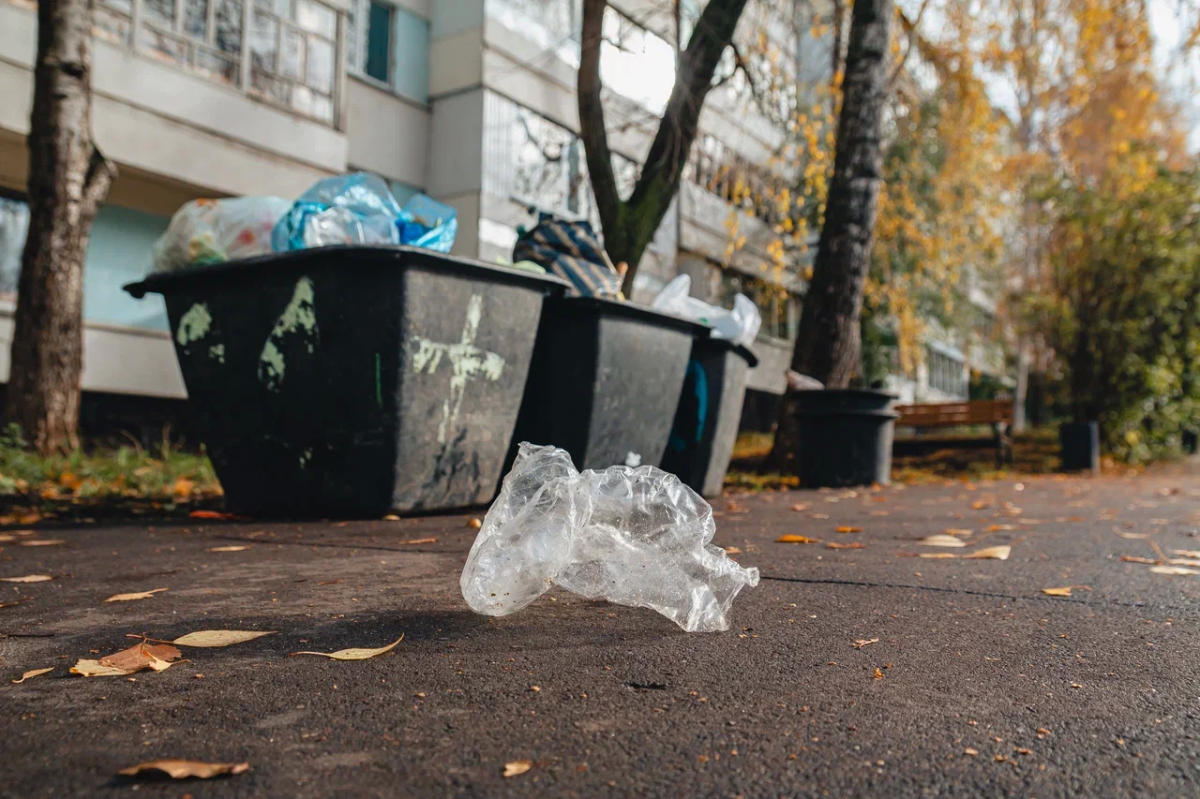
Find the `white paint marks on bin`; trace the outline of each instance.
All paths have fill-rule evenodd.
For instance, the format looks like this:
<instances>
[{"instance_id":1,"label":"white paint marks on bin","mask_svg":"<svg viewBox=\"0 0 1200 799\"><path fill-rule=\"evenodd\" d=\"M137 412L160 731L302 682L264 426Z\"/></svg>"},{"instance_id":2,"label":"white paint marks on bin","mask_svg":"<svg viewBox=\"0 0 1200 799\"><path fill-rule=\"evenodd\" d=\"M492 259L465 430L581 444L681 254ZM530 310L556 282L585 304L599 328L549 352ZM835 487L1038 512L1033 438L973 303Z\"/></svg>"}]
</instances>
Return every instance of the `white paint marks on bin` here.
<instances>
[{"instance_id":1,"label":"white paint marks on bin","mask_svg":"<svg viewBox=\"0 0 1200 799\"><path fill-rule=\"evenodd\" d=\"M225 360L225 351L224 344L214 344L209 349L209 358L218 362L224 364Z\"/></svg>"},{"instance_id":2,"label":"white paint marks on bin","mask_svg":"<svg viewBox=\"0 0 1200 799\"><path fill-rule=\"evenodd\" d=\"M206 303L196 303L181 317L177 331L176 340L180 346L186 346L190 343L204 338L208 333L213 320Z\"/></svg>"},{"instance_id":3,"label":"white paint marks on bin","mask_svg":"<svg viewBox=\"0 0 1200 799\"><path fill-rule=\"evenodd\" d=\"M475 344L482 315L482 295L472 295L468 303L466 322L459 342L452 344L434 342L419 336L413 336L419 346L413 357L414 372L434 375L444 355L451 365L450 395L443 401L443 417L438 429L438 443L445 443L448 430L456 424L468 380L479 378L494 382L501 377L505 363L503 358L498 354L480 349Z\"/></svg>"},{"instance_id":4,"label":"white paint marks on bin","mask_svg":"<svg viewBox=\"0 0 1200 799\"><path fill-rule=\"evenodd\" d=\"M292 299L277 320L264 346L259 360L258 379L270 390L277 391L281 389L286 365L280 345L285 336L297 333L302 334L308 353L314 352L314 343L317 337L317 327L314 302L315 298L312 281L307 277L302 277L296 283Z\"/></svg>"}]
</instances>

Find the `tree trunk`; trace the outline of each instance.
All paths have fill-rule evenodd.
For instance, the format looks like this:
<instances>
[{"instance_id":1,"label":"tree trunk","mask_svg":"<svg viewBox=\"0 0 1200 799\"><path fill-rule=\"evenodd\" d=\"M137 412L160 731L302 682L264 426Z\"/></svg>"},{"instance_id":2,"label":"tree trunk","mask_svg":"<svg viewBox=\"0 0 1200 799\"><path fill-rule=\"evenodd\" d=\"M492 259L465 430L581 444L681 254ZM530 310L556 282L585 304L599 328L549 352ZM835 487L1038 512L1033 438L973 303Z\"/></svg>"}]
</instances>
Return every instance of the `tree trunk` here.
<instances>
[{"instance_id":1,"label":"tree trunk","mask_svg":"<svg viewBox=\"0 0 1200 799\"><path fill-rule=\"evenodd\" d=\"M77 446L82 360L83 269L91 225L116 171L94 146L91 137L91 48L92 6L89 0L40 0L38 7L38 39L34 96L28 145L30 156L28 191L31 215L19 282L10 375L4 416L7 422L19 424L26 439L41 453Z\"/></svg>"},{"instance_id":2,"label":"tree trunk","mask_svg":"<svg viewBox=\"0 0 1200 799\"><path fill-rule=\"evenodd\" d=\"M630 295L640 260L675 197L697 132L700 113L721 57L730 43L748 0L709 0L698 20L687 47L678 58L677 76L667 106L630 197L622 201L618 194L602 104L600 67L604 11L608 0L583 0L581 63L576 80L581 133L590 178L605 239L605 249L613 264L623 262L629 265L624 284L625 295Z\"/></svg>"},{"instance_id":3,"label":"tree trunk","mask_svg":"<svg viewBox=\"0 0 1200 799\"><path fill-rule=\"evenodd\" d=\"M861 343L860 322L864 285L870 262L882 175L881 121L885 103L888 79L886 67L893 7L892 0L858 0L854 3L844 66L843 101L839 119L834 168L812 277L805 298L792 361L793 370L818 379L829 388L845 388L860 371ZM785 391L776 439L769 462L775 469L790 469L798 444L793 403Z\"/></svg>"}]
</instances>

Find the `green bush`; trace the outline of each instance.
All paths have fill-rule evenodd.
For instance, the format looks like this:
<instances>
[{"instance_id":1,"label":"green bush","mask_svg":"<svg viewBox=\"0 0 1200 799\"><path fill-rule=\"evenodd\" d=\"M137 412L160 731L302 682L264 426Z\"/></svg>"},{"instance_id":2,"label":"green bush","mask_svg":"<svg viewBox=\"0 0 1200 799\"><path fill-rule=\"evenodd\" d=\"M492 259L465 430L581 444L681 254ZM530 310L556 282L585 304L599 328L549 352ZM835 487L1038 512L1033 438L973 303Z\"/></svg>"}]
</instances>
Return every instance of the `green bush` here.
<instances>
[{"instance_id":1,"label":"green bush","mask_svg":"<svg viewBox=\"0 0 1200 799\"><path fill-rule=\"evenodd\" d=\"M1056 392L1065 407L1058 409L1077 422L1099 420L1103 445L1113 456L1132 462L1144 462L1179 453L1183 431L1198 428L1200 407L1200 172L1163 170L1131 188L1096 187L1060 179L1039 194L1047 240L1047 284L1027 297L1027 309L1053 349L1060 383Z\"/></svg>"}]
</instances>

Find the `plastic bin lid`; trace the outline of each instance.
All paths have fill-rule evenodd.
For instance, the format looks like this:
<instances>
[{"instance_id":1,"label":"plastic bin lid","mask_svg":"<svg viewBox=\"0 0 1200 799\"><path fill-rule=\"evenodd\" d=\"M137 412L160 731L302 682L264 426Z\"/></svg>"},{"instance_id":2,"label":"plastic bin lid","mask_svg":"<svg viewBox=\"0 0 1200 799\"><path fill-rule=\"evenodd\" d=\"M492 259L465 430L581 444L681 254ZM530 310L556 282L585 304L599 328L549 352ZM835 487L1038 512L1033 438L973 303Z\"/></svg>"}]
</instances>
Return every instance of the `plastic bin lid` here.
<instances>
[{"instance_id":1,"label":"plastic bin lid","mask_svg":"<svg viewBox=\"0 0 1200 799\"><path fill-rule=\"evenodd\" d=\"M209 265L199 265L171 272L154 273L139 281L123 286L124 290L137 299L150 292L161 293L197 282L207 283L216 280L252 277L257 271L305 269L320 266L342 269L365 268L427 268L505 283L536 288L561 297L570 287L569 282L552 275L540 275L526 270L491 264L472 259L442 254L428 249L397 245L335 245L293 251L267 254Z\"/></svg>"}]
</instances>

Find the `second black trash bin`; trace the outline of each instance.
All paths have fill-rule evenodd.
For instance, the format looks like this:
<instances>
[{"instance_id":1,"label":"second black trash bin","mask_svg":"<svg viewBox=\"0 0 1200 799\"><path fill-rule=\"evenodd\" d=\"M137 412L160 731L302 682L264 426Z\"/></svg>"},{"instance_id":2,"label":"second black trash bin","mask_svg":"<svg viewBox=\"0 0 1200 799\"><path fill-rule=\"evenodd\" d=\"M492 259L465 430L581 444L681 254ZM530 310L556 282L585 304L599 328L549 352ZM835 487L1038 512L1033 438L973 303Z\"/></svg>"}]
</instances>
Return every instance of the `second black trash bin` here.
<instances>
[{"instance_id":1,"label":"second black trash bin","mask_svg":"<svg viewBox=\"0 0 1200 799\"><path fill-rule=\"evenodd\" d=\"M668 445L661 464L663 469L677 475L686 484L706 498L720 495L736 441L749 370L757 366L758 358L746 347L728 339L699 338L694 341L687 374Z\"/></svg>"},{"instance_id":2,"label":"second black trash bin","mask_svg":"<svg viewBox=\"0 0 1200 799\"><path fill-rule=\"evenodd\" d=\"M629 303L593 298L548 299L541 321L529 381L509 456L511 464L520 441L554 445L567 450L579 469L602 469L612 465L659 464L668 441L695 336L708 337L707 326Z\"/></svg>"},{"instance_id":3,"label":"second black trash bin","mask_svg":"<svg viewBox=\"0 0 1200 799\"><path fill-rule=\"evenodd\" d=\"M490 501L499 481L525 385L544 297L566 291L562 281L407 247L338 247L307 249L153 276L125 288L136 297L156 291L165 297L177 354L189 394L188 411L195 437L205 443L232 511L296 517L365 516L470 506Z\"/></svg>"}]
</instances>

